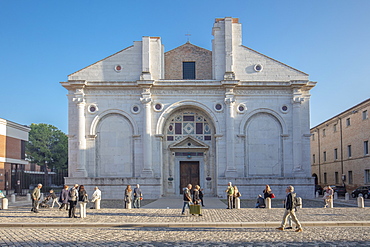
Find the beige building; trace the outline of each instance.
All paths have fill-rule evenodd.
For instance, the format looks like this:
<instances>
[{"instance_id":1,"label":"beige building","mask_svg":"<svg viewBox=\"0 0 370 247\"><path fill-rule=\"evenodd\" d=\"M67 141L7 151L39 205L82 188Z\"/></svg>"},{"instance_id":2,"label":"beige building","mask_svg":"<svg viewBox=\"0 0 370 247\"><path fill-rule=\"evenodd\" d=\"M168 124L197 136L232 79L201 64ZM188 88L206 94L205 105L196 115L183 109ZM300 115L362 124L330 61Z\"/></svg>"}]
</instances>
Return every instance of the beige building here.
<instances>
[{"instance_id":1,"label":"beige building","mask_svg":"<svg viewBox=\"0 0 370 247\"><path fill-rule=\"evenodd\" d=\"M370 110L370 98L312 128L311 131L311 158L312 174L315 178L316 184L325 185L345 185L348 192L357 187L363 185L370 185L370 163L369 150L370 126L368 114Z\"/></svg>"}]
</instances>

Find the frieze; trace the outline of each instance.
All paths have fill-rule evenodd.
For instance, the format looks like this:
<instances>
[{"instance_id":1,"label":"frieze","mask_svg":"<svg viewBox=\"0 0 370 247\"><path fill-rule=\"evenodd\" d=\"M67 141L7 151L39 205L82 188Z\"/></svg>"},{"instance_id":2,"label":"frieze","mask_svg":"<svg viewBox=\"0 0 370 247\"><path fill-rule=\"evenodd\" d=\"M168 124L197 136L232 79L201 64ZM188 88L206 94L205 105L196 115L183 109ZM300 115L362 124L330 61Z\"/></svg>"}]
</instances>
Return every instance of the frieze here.
<instances>
[{"instance_id":1,"label":"frieze","mask_svg":"<svg viewBox=\"0 0 370 247\"><path fill-rule=\"evenodd\" d=\"M121 90L123 89L117 90L99 90L89 89L85 89L85 95L139 95L137 96L141 95L142 91L143 90L137 89L139 90Z\"/></svg>"},{"instance_id":2,"label":"frieze","mask_svg":"<svg viewBox=\"0 0 370 247\"><path fill-rule=\"evenodd\" d=\"M178 94L185 95L221 95L225 94L225 91L223 89L211 90L182 90L184 89L178 90L160 90L156 89L158 90L151 90L152 95L180 95Z\"/></svg>"},{"instance_id":3,"label":"frieze","mask_svg":"<svg viewBox=\"0 0 370 247\"><path fill-rule=\"evenodd\" d=\"M292 94L292 91L290 90L247 90L237 89L236 91L235 89L235 94L240 95L280 95L284 94L287 95Z\"/></svg>"}]
</instances>

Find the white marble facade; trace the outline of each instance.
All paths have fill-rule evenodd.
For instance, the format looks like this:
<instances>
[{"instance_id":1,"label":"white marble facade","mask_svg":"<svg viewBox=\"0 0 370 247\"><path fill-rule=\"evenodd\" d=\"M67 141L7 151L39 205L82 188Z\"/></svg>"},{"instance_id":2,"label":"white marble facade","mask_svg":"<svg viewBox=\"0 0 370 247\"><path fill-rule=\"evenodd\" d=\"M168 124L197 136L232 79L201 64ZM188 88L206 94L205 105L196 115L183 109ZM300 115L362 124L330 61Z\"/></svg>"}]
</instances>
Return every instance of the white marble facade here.
<instances>
[{"instance_id":1,"label":"white marble facade","mask_svg":"<svg viewBox=\"0 0 370 247\"><path fill-rule=\"evenodd\" d=\"M236 18L222 18L215 21L212 32L214 37L212 48L212 74L210 79L165 79L165 57L164 48L159 37L144 37L129 47L70 75L67 82L61 83L68 91L69 125L69 175L66 179L67 184L82 183L90 190L97 185L103 192L103 197L120 199L127 184L140 184L147 199L165 196L179 196L184 183L190 181L200 184L207 196L224 196L226 184L230 181L238 186L244 198L254 198L264 190L265 184L270 184L277 197L284 197L286 185L294 185L299 195L305 198L313 198L314 182L311 176L310 157L309 101L310 91L315 85L306 74L242 45L241 25Z\"/></svg>"}]
</instances>

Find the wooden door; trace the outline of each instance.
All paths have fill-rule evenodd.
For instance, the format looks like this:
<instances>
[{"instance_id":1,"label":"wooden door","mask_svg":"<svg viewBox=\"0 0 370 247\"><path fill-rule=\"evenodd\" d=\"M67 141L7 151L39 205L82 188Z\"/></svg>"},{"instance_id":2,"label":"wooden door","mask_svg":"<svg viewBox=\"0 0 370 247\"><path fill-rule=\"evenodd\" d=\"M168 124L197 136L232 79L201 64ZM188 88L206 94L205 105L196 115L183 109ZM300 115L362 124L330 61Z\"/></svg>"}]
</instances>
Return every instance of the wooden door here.
<instances>
[{"instance_id":1,"label":"wooden door","mask_svg":"<svg viewBox=\"0 0 370 247\"><path fill-rule=\"evenodd\" d=\"M181 195L183 192L183 188L185 188L188 184L192 184L193 189L195 185L199 185L199 162L197 161L180 161L180 191Z\"/></svg>"}]
</instances>

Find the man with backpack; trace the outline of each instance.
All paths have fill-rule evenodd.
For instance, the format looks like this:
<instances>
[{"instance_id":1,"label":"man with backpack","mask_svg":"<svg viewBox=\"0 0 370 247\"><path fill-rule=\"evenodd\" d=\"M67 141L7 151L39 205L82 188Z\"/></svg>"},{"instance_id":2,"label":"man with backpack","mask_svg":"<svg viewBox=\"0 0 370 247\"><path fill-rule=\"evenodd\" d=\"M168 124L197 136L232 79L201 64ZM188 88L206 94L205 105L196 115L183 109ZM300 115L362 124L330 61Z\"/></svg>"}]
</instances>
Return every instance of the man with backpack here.
<instances>
[{"instance_id":1,"label":"man with backpack","mask_svg":"<svg viewBox=\"0 0 370 247\"><path fill-rule=\"evenodd\" d=\"M282 222L280 227L276 228L279 230L280 230L284 231L288 216L291 216L292 220L293 220L297 227L296 232L302 232L303 230L300 223L297 218L295 213L297 205L297 202L296 193L292 193L294 192L294 187L290 185L290 186L287 187L286 192L287 194L284 205L285 209L285 210Z\"/></svg>"},{"instance_id":2,"label":"man with backpack","mask_svg":"<svg viewBox=\"0 0 370 247\"><path fill-rule=\"evenodd\" d=\"M69 212L69 218L77 218L76 214L75 216L75 211L78 199L78 191L77 189L79 185L77 184L75 184L69 191L69 197L68 201L70 205Z\"/></svg>"}]
</instances>

